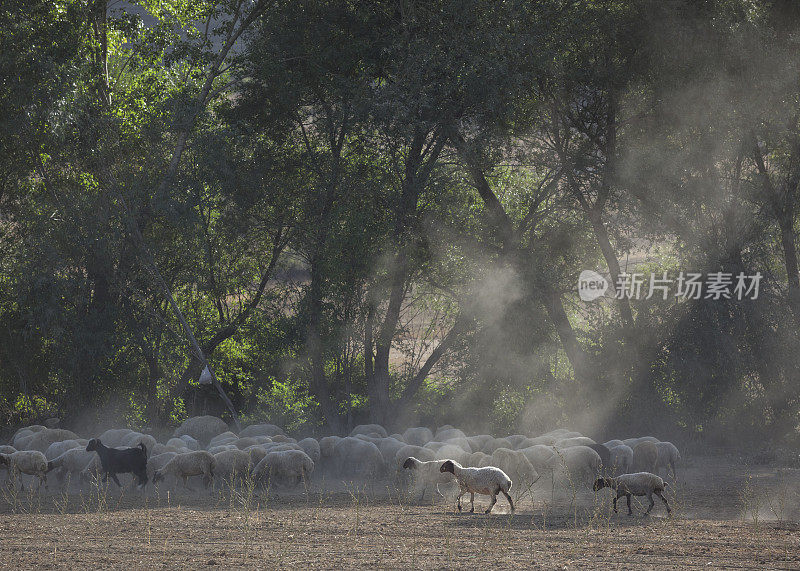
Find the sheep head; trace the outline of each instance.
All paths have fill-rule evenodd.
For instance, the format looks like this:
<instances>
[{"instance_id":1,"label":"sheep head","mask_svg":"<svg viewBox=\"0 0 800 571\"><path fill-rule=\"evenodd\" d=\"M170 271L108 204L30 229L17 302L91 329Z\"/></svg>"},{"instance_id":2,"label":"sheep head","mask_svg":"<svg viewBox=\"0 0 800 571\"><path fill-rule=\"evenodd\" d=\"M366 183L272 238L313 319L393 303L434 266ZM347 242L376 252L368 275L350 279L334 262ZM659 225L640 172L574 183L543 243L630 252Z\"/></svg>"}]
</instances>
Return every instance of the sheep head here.
<instances>
[{"instance_id":1,"label":"sheep head","mask_svg":"<svg viewBox=\"0 0 800 571\"><path fill-rule=\"evenodd\" d=\"M454 464L452 460L446 460L442 465L440 468L440 472L444 473L445 472L449 472L454 474Z\"/></svg>"}]
</instances>

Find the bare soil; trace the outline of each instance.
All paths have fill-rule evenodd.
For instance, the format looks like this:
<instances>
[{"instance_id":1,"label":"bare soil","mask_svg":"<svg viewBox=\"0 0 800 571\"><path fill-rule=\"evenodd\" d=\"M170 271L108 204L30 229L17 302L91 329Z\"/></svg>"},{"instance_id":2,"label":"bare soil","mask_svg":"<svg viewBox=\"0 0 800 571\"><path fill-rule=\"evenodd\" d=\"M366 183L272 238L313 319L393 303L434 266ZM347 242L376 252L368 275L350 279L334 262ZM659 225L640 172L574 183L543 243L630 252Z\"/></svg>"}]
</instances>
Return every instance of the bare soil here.
<instances>
[{"instance_id":1,"label":"bare soil","mask_svg":"<svg viewBox=\"0 0 800 571\"><path fill-rule=\"evenodd\" d=\"M88 489L80 493L4 491L0 500L0 566L15 568L129 568L222 566L244 568L500 568L747 568L800 569L800 471L793 469L755 468L718 461L687 462L668 496L674 508L670 518L659 501L650 516L643 516L644 504L634 504L635 516L611 512L611 492L605 490L596 495L584 489L562 490L554 496L549 484L540 488L533 498L521 497L516 514L509 514L505 500L499 500L492 515L456 513L454 498L414 501L383 482L326 484L320 480L313 481L309 491L239 490L176 492ZM482 511L488 504L488 498L477 497L475 506Z\"/></svg>"}]
</instances>

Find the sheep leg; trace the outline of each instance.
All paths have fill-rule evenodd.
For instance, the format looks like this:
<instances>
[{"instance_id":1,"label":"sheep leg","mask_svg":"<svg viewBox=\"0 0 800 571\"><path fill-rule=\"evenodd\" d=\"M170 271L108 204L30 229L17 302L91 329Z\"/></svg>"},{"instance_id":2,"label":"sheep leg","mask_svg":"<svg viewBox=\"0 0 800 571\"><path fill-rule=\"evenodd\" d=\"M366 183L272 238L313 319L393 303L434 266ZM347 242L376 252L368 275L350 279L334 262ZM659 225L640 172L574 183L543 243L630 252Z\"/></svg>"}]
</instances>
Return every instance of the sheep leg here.
<instances>
[{"instance_id":1,"label":"sheep leg","mask_svg":"<svg viewBox=\"0 0 800 571\"><path fill-rule=\"evenodd\" d=\"M123 488L122 487L115 473L106 473L106 474L111 476L112 480L116 483L119 488Z\"/></svg>"},{"instance_id":2,"label":"sheep leg","mask_svg":"<svg viewBox=\"0 0 800 571\"><path fill-rule=\"evenodd\" d=\"M614 513L618 513L617 502L620 496L619 495L615 497L613 501L613 509Z\"/></svg>"},{"instance_id":3,"label":"sheep leg","mask_svg":"<svg viewBox=\"0 0 800 571\"><path fill-rule=\"evenodd\" d=\"M656 491L655 493L662 499L666 507L668 515L669 513L670 515L671 511L671 510L666 498L663 496L661 491Z\"/></svg>"},{"instance_id":4,"label":"sheep leg","mask_svg":"<svg viewBox=\"0 0 800 571\"><path fill-rule=\"evenodd\" d=\"M459 512L461 512L462 511L461 498L466 492L462 489L460 492L460 493L457 498L457 507Z\"/></svg>"},{"instance_id":5,"label":"sheep leg","mask_svg":"<svg viewBox=\"0 0 800 571\"><path fill-rule=\"evenodd\" d=\"M508 493L503 490L501 490L501 491L507 499L510 505L510 509L512 513L516 510L515 509L512 499Z\"/></svg>"},{"instance_id":6,"label":"sheep leg","mask_svg":"<svg viewBox=\"0 0 800 571\"><path fill-rule=\"evenodd\" d=\"M497 498L496 493L491 495L491 501L489 506L485 511L486 514L489 514L492 510L497 500Z\"/></svg>"},{"instance_id":7,"label":"sheep leg","mask_svg":"<svg viewBox=\"0 0 800 571\"><path fill-rule=\"evenodd\" d=\"M654 506L654 501L652 496L652 492L649 492L647 495L649 502L649 506L644 515L648 515Z\"/></svg>"},{"instance_id":8,"label":"sheep leg","mask_svg":"<svg viewBox=\"0 0 800 571\"><path fill-rule=\"evenodd\" d=\"M470 492L471 496L471 508L470 513L474 513L474 492Z\"/></svg>"},{"instance_id":9,"label":"sheep leg","mask_svg":"<svg viewBox=\"0 0 800 571\"><path fill-rule=\"evenodd\" d=\"M628 511L628 515L631 516L633 515L631 507L631 494L626 494Z\"/></svg>"},{"instance_id":10,"label":"sheep leg","mask_svg":"<svg viewBox=\"0 0 800 571\"><path fill-rule=\"evenodd\" d=\"M673 461L670 461L670 465L672 472L673 479L677 480L677 476L675 468L675 465Z\"/></svg>"},{"instance_id":11,"label":"sheep leg","mask_svg":"<svg viewBox=\"0 0 800 571\"><path fill-rule=\"evenodd\" d=\"M437 482L436 487L436 492L443 498L445 497L444 494L442 494L439 488L439 484Z\"/></svg>"},{"instance_id":12,"label":"sheep leg","mask_svg":"<svg viewBox=\"0 0 800 571\"><path fill-rule=\"evenodd\" d=\"M424 484L422 487L422 493L420 497L419 502L422 502L424 499L426 488Z\"/></svg>"}]
</instances>

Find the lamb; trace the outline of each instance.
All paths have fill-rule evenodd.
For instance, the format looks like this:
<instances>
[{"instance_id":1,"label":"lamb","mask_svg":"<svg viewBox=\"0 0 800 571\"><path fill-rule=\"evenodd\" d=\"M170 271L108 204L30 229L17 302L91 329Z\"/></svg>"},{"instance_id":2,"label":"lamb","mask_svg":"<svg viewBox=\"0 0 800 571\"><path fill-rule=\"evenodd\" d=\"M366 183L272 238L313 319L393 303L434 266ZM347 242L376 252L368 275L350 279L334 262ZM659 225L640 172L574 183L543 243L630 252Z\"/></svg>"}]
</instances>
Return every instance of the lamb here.
<instances>
[{"instance_id":1,"label":"lamb","mask_svg":"<svg viewBox=\"0 0 800 571\"><path fill-rule=\"evenodd\" d=\"M202 475L205 489L209 487L213 481L215 465L215 457L206 451L194 451L183 454L179 454L172 458L162 469L155 471L153 478L153 484L165 479L169 475L182 479L184 488L188 489L188 477L193 476Z\"/></svg>"},{"instance_id":2,"label":"lamb","mask_svg":"<svg viewBox=\"0 0 800 571\"><path fill-rule=\"evenodd\" d=\"M43 482L47 489L47 481L46 477L48 470L48 463L46 458L43 453L37 450L25 450L15 452L9 455L0 454L0 465L5 465L17 478L21 474L26 474L36 476L39 480L37 491Z\"/></svg>"},{"instance_id":3,"label":"lamb","mask_svg":"<svg viewBox=\"0 0 800 571\"><path fill-rule=\"evenodd\" d=\"M642 441L633 448L633 469L638 471L655 472L658 459L658 449L655 443L648 441Z\"/></svg>"},{"instance_id":4,"label":"lamb","mask_svg":"<svg viewBox=\"0 0 800 571\"><path fill-rule=\"evenodd\" d=\"M314 469L314 462L302 450L287 450L283 451L270 452L253 468L252 475L256 482L274 478L277 482L292 485L296 485L302 482L307 482Z\"/></svg>"},{"instance_id":5,"label":"lamb","mask_svg":"<svg viewBox=\"0 0 800 571\"><path fill-rule=\"evenodd\" d=\"M446 460L440 467L441 472L449 472L454 475L460 487L460 492L457 499L458 512L462 511L461 498L468 491L471 495L471 508L470 513L474 513L474 497L475 493L491 496L492 500L485 512L487 514L491 512L497 500L497 493L502 492L509 502L512 514L515 510L513 500L509 494L512 484L511 479L500 469L492 466L479 468L464 468L459 463L452 460Z\"/></svg>"},{"instance_id":6,"label":"lamb","mask_svg":"<svg viewBox=\"0 0 800 571\"><path fill-rule=\"evenodd\" d=\"M628 445L621 444L610 449L612 466L616 470L623 474L629 472L633 464L634 452Z\"/></svg>"},{"instance_id":7,"label":"lamb","mask_svg":"<svg viewBox=\"0 0 800 571\"><path fill-rule=\"evenodd\" d=\"M125 439L136 432L129 429L126 428L122 429L108 429L97 438L106 444L105 445L113 448L114 447L122 446Z\"/></svg>"},{"instance_id":8,"label":"lamb","mask_svg":"<svg viewBox=\"0 0 800 571\"><path fill-rule=\"evenodd\" d=\"M675 467L675 463L681 459L680 453L675 445L670 442L656 442L657 454L657 462L656 469L670 467L672 471L672 477L677 478Z\"/></svg>"},{"instance_id":9,"label":"lamb","mask_svg":"<svg viewBox=\"0 0 800 571\"><path fill-rule=\"evenodd\" d=\"M93 438L87 443L86 452L96 451L101 463L104 480L110 475L114 482L121 488L121 485L117 477L117 473L133 473L138 479L140 488L143 489L148 481L146 469L147 459L147 451L144 444L140 442L139 447L119 449L106 447L99 439Z\"/></svg>"},{"instance_id":10,"label":"lamb","mask_svg":"<svg viewBox=\"0 0 800 571\"><path fill-rule=\"evenodd\" d=\"M423 501L426 489L430 485L434 485L438 494L443 497L445 496L439 491L439 484L444 484L452 482L454 478L452 474L448 472L442 472L440 468L446 460L421 461L412 456L407 458L402 465L403 469L410 470L414 476L414 483L418 485L422 488L422 494L419 501Z\"/></svg>"},{"instance_id":11,"label":"lamb","mask_svg":"<svg viewBox=\"0 0 800 571\"><path fill-rule=\"evenodd\" d=\"M217 417L207 415L205 416L191 417L184 421L173 433L173 437L179 438L187 434L199 442L208 443L212 438L229 430L226 423Z\"/></svg>"},{"instance_id":12,"label":"lamb","mask_svg":"<svg viewBox=\"0 0 800 571\"><path fill-rule=\"evenodd\" d=\"M653 493L662 499L669 515L672 511L666 499L662 494L666 486L663 480L657 475L647 472L639 472L632 474L626 474L613 478L598 478L595 482L593 487L596 492L605 487L609 487L617 492L613 502L613 509L617 514L617 501L621 496L626 496L629 516L632 515L631 496L647 496L650 503L645 515L649 514L655 503L652 497Z\"/></svg>"}]
</instances>

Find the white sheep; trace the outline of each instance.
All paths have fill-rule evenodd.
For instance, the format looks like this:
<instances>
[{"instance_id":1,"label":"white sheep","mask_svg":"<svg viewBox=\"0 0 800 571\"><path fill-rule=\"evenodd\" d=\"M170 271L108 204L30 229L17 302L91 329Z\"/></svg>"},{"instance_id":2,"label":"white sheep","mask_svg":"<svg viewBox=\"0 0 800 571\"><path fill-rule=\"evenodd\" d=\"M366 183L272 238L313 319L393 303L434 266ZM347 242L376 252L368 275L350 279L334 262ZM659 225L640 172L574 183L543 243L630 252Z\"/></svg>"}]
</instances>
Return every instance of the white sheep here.
<instances>
[{"instance_id":1,"label":"white sheep","mask_svg":"<svg viewBox=\"0 0 800 571\"><path fill-rule=\"evenodd\" d=\"M51 429L47 428L33 434L26 442L23 450L35 450L44 453L52 443L67 440L78 440L80 437L71 431L63 429Z\"/></svg>"},{"instance_id":2,"label":"white sheep","mask_svg":"<svg viewBox=\"0 0 800 571\"><path fill-rule=\"evenodd\" d=\"M469 442L470 446L473 451L481 451L486 444L494 439L491 435L476 435L474 436L468 436L467 441Z\"/></svg>"},{"instance_id":3,"label":"white sheep","mask_svg":"<svg viewBox=\"0 0 800 571\"><path fill-rule=\"evenodd\" d=\"M602 462L598 453L594 450L585 446L571 446L571 447L560 449L555 449L555 454L548 462L551 474L557 474L561 477L566 477L571 484L581 483L586 481L587 487L596 475L600 473Z\"/></svg>"},{"instance_id":4,"label":"white sheep","mask_svg":"<svg viewBox=\"0 0 800 571\"><path fill-rule=\"evenodd\" d=\"M154 437L148 434L144 434L139 432L133 432L120 440L122 440L120 447L128 447L133 448L137 447L141 444L144 445L146 454L149 458L152 454L153 450L158 442Z\"/></svg>"},{"instance_id":5,"label":"white sheep","mask_svg":"<svg viewBox=\"0 0 800 571\"><path fill-rule=\"evenodd\" d=\"M255 424L245 427L240 433L239 437L245 437L266 436L271 437L279 435L285 435L284 431L276 425L263 423L265 424Z\"/></svg>"},{"instance_id":6,"label":"white sheep","mask_svg":"<svg viewBox=\"0 0 800 571\"><path fill-rule=\"evenodd\" d=\"M484 466L489 465L491 461L491 457L483 452L479 451L478 452L474 452L469 455L464 465L468 467L480 467Z\"/></svg>"},{"instance_id":7,"label":"white sheep","mask_svg":"<svg viewBox=\"0 0 800 571\"><path fill-rule=\"evenodd\" d=\"M366 424L362 425L358 425L351 430L350 436L355 436L359 434L365 435L369 435L373 433L379 437L384 438L388 437L388 434L385 428L380 425L376 424Z\"/></svg>"},{"instance_id":8,"label":"white sheep","mask_svg":"<svg viewBox=\"0 0 800 571\"><path fill-rule=\"evenodd\" d=\"M252 470L252 476L256 482L263 482L271 480L290 485L296 485L302 482L307 482L314 469L314 462L301 450L270 451Z\"/></svg>"},{"instance_id":9,"label":"white sheep","mask_svg":"<svg viewBox=\"0 0 800 571\"><path fill-rule=\"evenodd\" d=\"M506 473L517 485L518 490L523 490L536 483L539 478L539 474L527 457L520 451L502 448L493 451L489 465L498 467Z\"/></svg>"},{"instance_id":10,"label":"white sheep","mask_svg":"<svg viewBox=\"0 0 800 571\"><path fill-rule=\"evenodd\" d=\"M173 433L173 437L179 438L184 435L187 434L199 442L204 443L208 443L212 438L229 430L227 424L219 418L212 416L206 415L204 416L190 417L183 422Z\"/></svg>"},{"instance_id":11,"label":"white sheep","mask_svg":"<svg viewBox=\"0 0 800 571\"><path fill-rule=\"evenodd\" d=\"M613 439L603 443L606 447L610 449L617 446L624 445L624 441L616 439Z\"/></svg>"},{"instance_id":12,"label":"white sheep","mask_svg":"<svg viewBox=\"0 0 800 571\"><path fill-rule=\"evenodd\" d=\"M502 492L509 502L512 514L515 510L513 501L509 493L513 481L498 467L467 468L463 467L457 462L452 460L446 460L440 468L440 472L449 472L454 475L460 487L460 492L457 499L458 510L462 511L461 498L465 493L469 492L471 496L471 513L474 513L474 497L475 493L492 496L491 502L485 513L490 513L497 500L497 494Z\"/></svg>"},{"instance_id":13,"label":"white sheep","mask_svg":"<svg viewBox=\"0 0 800 571\"><path fill-rule=\"evenodd\" d=\"M97 438L107 446L113 448L119 447L123 445L123 441L129 437L135 431L125 428L120 429L108 429Z\"/></svg>"},{"instance_id":14,"label":"white sheep","mask_svg":"<svg viewBox=\"0 0 800 571\"><path fill-rule=\"evenodd\" d=\"M34 434L47 428L42 425L31 425L29 426L20 428L15 432L10 441L12 446L17 450L22 450L24 445Z\"/></svg>"},{"instance_id":15,"label":"white sheep","mask_svg":"<svg viewBox=\"0 0 800 571\"><path fill-rule=\"evenodd\" d=\"M179 438L185 442L184 446L188 448L193 451L196 451L200 449L200 445L198 441L188 434L183 435Z\"/></svg>"},{"instance_id":16,"label":"white sheep","mask_svg":"<svg viewBox=\"0 0 800 571\"><path fill-rule=\"evenodd\" d=\"M320 458L321 454L319 444L316 439L308 437L300 440L297 444L311 459L315 465L319 463Z\"/></svg>"},{"instance_id":17,"label":"white sheep","mask_svg":"<svg viewBox=\"0 0 800 571\"><path fill-rule=\"evenodd\" d=\"M383 459L376 445L354 437L348 437L336 442L334 456L334 469L339 476L365 479L376 476L383 470Z\"/></svg>"},{"instance_id":18,"label":"white sheep","mask_svg":"<svg viewBox=\"0 0 800 571\"><path fill-rule=\"evenodd\" d=\"M76 440L71 439L52 443L44 452L44 453L48 461L54 459L71 449L81 447L81 443Z\"/></svg>"},{"instance_id":19,"label":"white sheep","mask_svg":"<svg viewBox=\"0 0 800 571\"><path fill-rule=\"evenodd\" d=\"M37 450L26 450L15 452L9 455L0 454L0 466L5 465L8 470L17 478L22 474L32 475L37 477L39 481L37 489L44 483L47 489L47 483L48 461L42 452ZM21 487L24 487L21 482L20 483Z\"/></svg>"},{"instance_id":20,"label":"white sheep","mask_svg":"<svg viewBox=\"0 0 800 571\"><path fill-rule=\"evenodd\" d=\"M168 440L165 445L167 448L171 448L177 450L183 449L184 448L188 449L188 446L186 446L186 442L180 438L173 437Z\"/></svg>"},{"instance_id":21,"label":"white sheep","mask_svg":"<svg viewBox=\"0 0 800 571\"><path fill-rule=\"evenodd\" d=\"M583 436L578 436L576 437L572 437L560 439L555 442L554 446L559 449L562 449L577 446L589 446L596 443L590 438Z\"/></svg>"},{"instance_id":22,"label":"white sheep","mask_svg":"<svg viewBox=\"0 0 800 571\"><path fill-rule=\"evenodd\" d=\"M466 436L464 432L459 429L454 428L450 427L451 428L440 427L434 436L434 440L442 442L454 439L462 439L466 440Z\"/></svg>"},{"instance_id":23,"label":"white sheep","mask_svg":"<svg viewBox=\"0 0 800 571\"><path fill-rule=\"evenodd\" d=\"M220 478L230 485L233 485L236 479L242 478L248 475L251 468L251 456L247 451L236 449L224 451L214 454L215 464L215 477Z\"/></svg>"},{"instance_id":24,"label":"white sheep","mask_svg":"<svg viewBox=\"0 0 800 571\"><path fill-rule=\"evenodd\" d=\"M623 440L623 443L633 449L640 443L645 442L649 442L656 443L660 441L652 436L645 436L643 437L630 438Z\"/></svg>"},{"instance_id":25,"label":"white sheep","mask_svg":"<svg viewBox=\"0 0 800 571\"><path fill-rule=\"evenodd\" d=\"M413 485L421 487L422 491L419 502L424 499L425 492L428 486L435 486L437 493L444 498L444 496L439 489L439 484L451 483L454 479L453 473L443 472L440 469L445 460L422 461L412 456L407 458L402 465L403 469L409 470L412 475L412 481Z\"/></svg>"},{"instance_id":26,"label":"white sheep","mask_svg":"<svg viewBox=\"0 0 800 571\"><path fill-rule=\"evenodd\" d=\"M250 447L250 446L263 444L254 437L243 437L232 443L241 450L243 450Z\"/></svg>"},{"instance_id":27,"label":"white sheep","mask_svg":"<svg viewBox=\"0 0 800 571\"><path fill-rule=\"evenodd\" d=\"M675 465L681 458L680 454L676 446L670 442L665 441L656 443L657 453L657 457L656 470L669 467L672 471L672 477L677 478Z\"/></svg>"},{"instance_id":28,"label":"white sheep","mask_svg":"<svg viewBox=\"0 0 800 571\"><path fill-rule=\"evenodd\" d=\"M148 477L151 481L154 478L156 471L163 469L172 459L178 455L176 452L164 452L164 453L152 455L148 460L146 468Z\"/></svg>"},{"instance_id":29,"label":"white sheep","mask_svg":"<svg viewBox=\"0 0 800 571\"><path fill-rule=\"evenodd\" d=\"M387 469L391 469L394 465L395 459L398 451L408 445L404 442L391 437L381 439L375 443L381 454L384 465Z\"/></svg>"},{"instance_id":30,"label":"white sheep","mask_svg":"<svg viewBox=\"0 0 800 571\"><path fill-rule=\"evenodd\" d=\"M434 435L430 429L426 427L413 427L405 430L403 434L403 440L410 445L423 446L434 439Z\"/></svg>"},{"instance_id":31,"label":"white sheep","mask_svg":"<svg viewBox=\"0 0 800 571\"><path fill-rule=\"evenodd\" d=\"M188 477L193 476L202 475L204 485L207 489L213 480L215 463L214 456L206 451L194 451L183 454L179 454L174 457L162 468L154 472L153 479L154 484L162 480L169 475L182 479L184 487L188 489Z\"/></svg>"},{"instance_id":32,"label":"white sheep","mask_svg":"<svg viewBox=\"0 0 800 571\"><path fill-rule=\"evenodd\" d=\"M335 454L335 446L342 438L338 436L326 436L319 440L321 454L321 458L325 460L332 460Z\"/></svg>"},{"instance_id":33,"label":"white sheep","mask_svg":"<svg viewBox=\"0 0 800 571\"><path fill-rule=\"evenodd\" d=\"M55 474L59 482L62 483L68 479L80 482L80 473L98 456L93 452L89 452L82 448L75 447L67 450L57 457L48 462L48 472L56 470Z\"/></svg>"},{"instance_id":34,"label":"white sheep","mask_svg":"<svg viewBox=\"0 0 800 571\"><path fill-rule=\"evenodd\" d=\"M220 434L211 439L208 444L209 448L215 446L226 444L232 444L240 438L236 434L230 431L225 432Z\"/></svg>"},{"instance_id":35,"label":"white sheep","mask_svg":"<svg viewBox=\"0 0 800 571\"><path fill-rule=\"evenodd\" d=\"M621 444L610 448L612 469L618 470L618 473L628 473L633 465L634 452L628 445Z\"/></svg>"},{"instance_id":36,"label":"white sheep","mask_svg":"<svg viewBox=\"0 0 800 571\"><path fill-rule=\"evenodd\" d=\"M672 513L669 504L662 494L666 486L662 478L649 472L639 472L632 474L626 474L613 478L598 478L595 482L593 487L596 492L605 487L611 488L617 492L613 502L613 509L617 514L617 501L621 496L626 496L629 516L632 515L631 502L631 496L646 496L650 503L645 515L649 514L654 505L653 494L661 498L665 504L668 514Z\"/></svg>"},{"instance_id":37,"label":"white sheep","mask_svg":"<svg viewBox=\"0 0 800 571\"><path fill-rule=\"evenodd\" d=\"M633 469L642 472L655 472L658 460L658 449L655 443L646 440L638 443L633 449Z\"/></svg>"},{"instance_id":38,"label":"white sheep","mask_svg":"<svg viewBox=\"0 0 800 571\"><path fill-rule=\"evenodd\" d=\"M511 449L513 447L510 441L504 438L494 438L483 446L481 450L485 453L491 455L496 449L503 448Z\"/></svg>"},{"instance_id":39,"label":"white sheep","mask_svg":"<svg viewBox=\"0 0 800 571\"><path fill-rule=\"evenodd\" d=\"M239 450L235 445L229 444L222 444L224 445L209 446L207 451L213 455L215 455L220 452L228 450Z\"/></svg>"}]
</instances>

